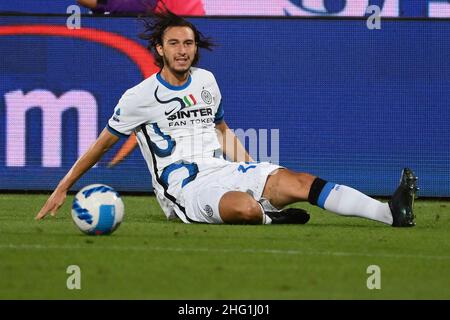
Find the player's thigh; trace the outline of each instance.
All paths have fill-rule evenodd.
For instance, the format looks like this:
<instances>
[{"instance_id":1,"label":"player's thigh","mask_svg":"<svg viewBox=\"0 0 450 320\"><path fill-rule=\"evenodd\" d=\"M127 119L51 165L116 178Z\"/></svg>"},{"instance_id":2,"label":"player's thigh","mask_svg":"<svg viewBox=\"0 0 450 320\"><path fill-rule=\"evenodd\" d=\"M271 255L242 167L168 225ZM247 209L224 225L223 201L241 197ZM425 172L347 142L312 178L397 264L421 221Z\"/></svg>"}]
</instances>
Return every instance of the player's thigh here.
<instances>
[{"instance_id":1,"label":"player's thigh","mask_svg":"<svg viewBox=\"0 0 450 320\"><path fill-rule=\"evenodd\" d=\"M275 171L270 175L268 176L263 193L263 197L269 200L271 204L278 208L282 208L287 205L299 201L306 200L308 197L309 191L314 180L315 176L305 173L297 173L288 169L280 169Z\"/></svg>"},{"instance_id":2,"label":"player's thigh","mask_svg":"<svg viewBox=\"0 0 450 320\"><path fill-rule=\"evenodd\" d=\"M184 193L184 202L187 216L192 220L200 223L219 224L225 223L234 224L260 224L262 221L262 212L261 207L253 197L253 196L245 192L238 191L234 191L230 188L226 188L222 186L214 185L208 185L203 188L193 191L191 190Z\"/></svg>"}]
</instances>

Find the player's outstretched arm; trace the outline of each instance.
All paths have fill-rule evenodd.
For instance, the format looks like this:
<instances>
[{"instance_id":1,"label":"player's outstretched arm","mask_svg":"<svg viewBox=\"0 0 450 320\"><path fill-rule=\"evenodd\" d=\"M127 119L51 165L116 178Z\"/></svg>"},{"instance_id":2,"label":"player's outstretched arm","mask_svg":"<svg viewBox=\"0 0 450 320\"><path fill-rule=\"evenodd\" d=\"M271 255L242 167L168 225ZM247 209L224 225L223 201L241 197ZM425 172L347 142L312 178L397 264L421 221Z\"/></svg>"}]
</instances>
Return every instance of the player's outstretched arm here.
<instances>
[{"instance_id":1,"label":"player's outstretched arm","mask_svg":"<svg viewBox=\"0 0 450 320\"><path fill-rule=\"evenodd\" d=\"M242 144L233 132L228 126L224 120L217 123L216 126L216 130L218 137L220 143L222 148L223 153L232 161L237 162L252 162L254 161L248 153Z\"/></svg>"},{"instance_id":2,"label":"player's outstretched arm","mask_svg":"<svg viewBox=\"0 0 450 320\"><path fill-rule=\"evenodd\" d=\"M45 217L50 212L52 216L56 215L57 211L62 205L66 198L67 192L72 185L86 172L100 160L104 153L110 149L119 139L118 137L112 134L106 129L104 129L95 142L91 146L86 153L77 160L70 170L60 182L45 204L34 219L39 220Z\"/></svg>"}]
</instances>

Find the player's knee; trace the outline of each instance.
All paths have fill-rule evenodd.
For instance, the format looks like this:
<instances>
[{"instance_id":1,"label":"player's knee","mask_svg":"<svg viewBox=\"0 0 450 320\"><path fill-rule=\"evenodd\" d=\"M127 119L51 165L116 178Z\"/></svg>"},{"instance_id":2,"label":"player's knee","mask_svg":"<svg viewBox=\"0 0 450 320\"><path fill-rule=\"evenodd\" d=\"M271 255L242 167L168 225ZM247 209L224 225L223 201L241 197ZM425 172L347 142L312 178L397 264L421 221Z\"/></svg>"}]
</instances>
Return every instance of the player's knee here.
<instances>
[{"instance_id":1,"label":"player's knee","mask_svg":"<svg viewBox=\"0 0 450 320\"><path fill-rule=\"evenodd\" d=\"M219 205L220 214L222 219L225 223L240 224L258 224L262 222L262 211L260 206L255 199L246 193L240 192L236 192L232 191L225 194L221 199Z\"/></svg>"},{"instance_id":2,"label":"player's knee","mask_svg":"<svg viewBox=\"0 0 450 320\"><path fill-rule=\"evenodd\" d=\"M239 220L240 220L244 223L260 223L262 219L262 213L260 205L254 199L250 199L245 201L244 201L238 205L236 212L238 216Z\"/></svg>"}]
</instances>

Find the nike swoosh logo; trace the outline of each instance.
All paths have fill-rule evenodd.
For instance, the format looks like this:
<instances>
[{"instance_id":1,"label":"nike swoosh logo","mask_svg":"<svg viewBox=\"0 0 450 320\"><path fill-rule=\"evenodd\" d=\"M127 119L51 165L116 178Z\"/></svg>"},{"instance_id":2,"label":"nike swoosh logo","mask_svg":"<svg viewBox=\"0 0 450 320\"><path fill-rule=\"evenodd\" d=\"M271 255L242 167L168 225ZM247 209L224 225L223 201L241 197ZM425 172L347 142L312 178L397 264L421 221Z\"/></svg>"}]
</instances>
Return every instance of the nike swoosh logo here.
<instances>
[{"instance_id":1,"label":"nike swoosh logo","mask_svg":"<svg viewBox=\"0 0 450 320\"><path fill-rule=\"evenodd\" d=\"M157 88L155 90L154 95L157 101L162 104L168 104L172 102L178 102L180 105L180 109L178 110L184 109L186 106L184 102L181 98L177 97L175 97L171 99L166 101L162 100L160 100L157 94L159 87L158 85ZM165 114L166 116L173 112L177 107L175 107L169 112L165 112Z\"/></svg>"},{"instance_id":2,"label":"nike swoosh logo","mask_svg":"<svg viewBox=\"0 0 450 320\"><path fill-rule=\"evenodd\" d=\"M174 107L171 111L167 112L165 112L165 114L166 116L170 114L176 109L178 108L176 107Z\"/></svg>"}]
</instances>

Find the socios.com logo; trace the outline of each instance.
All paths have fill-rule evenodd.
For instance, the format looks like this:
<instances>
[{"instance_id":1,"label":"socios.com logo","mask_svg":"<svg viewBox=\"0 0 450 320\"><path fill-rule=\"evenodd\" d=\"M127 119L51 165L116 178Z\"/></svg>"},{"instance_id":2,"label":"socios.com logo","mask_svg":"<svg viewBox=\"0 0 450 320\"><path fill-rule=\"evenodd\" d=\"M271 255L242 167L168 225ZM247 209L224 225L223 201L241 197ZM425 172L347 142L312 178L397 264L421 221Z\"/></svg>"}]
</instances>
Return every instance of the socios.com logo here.
<instances>
[{"instance_id":1,"label":"socios.com logo","mask_svg":"<svg viewBox=\"0 0 450 320\"><path fill-rule=\"evenodd\" d=\"M43 87L29 88L28 84L24 85L1 93L4 97L5 109L5 167L23 167L27 165L26 161L27 147L26 138L27 134L26 117L28 112L33 108L39 108L41 113L42 141L42 167L61 167L62 160L62 136L64 129L62 122L62 116L64 112L70 109L76 110L78 119L77 138L77 152L79 156L86 151L98 135L98 103L93 93L85 90L74 89L61 93L56 94L52 89ZM92 28L70 29L60 25L15 25L13 26L0 26L0 36L12 36L16 37L25 36L49 37L49 42L55 39L73 38L106 46L115 49L120 54L127 56L138 68L145 79L159 70L153 63L153 58L146 48L134 41L118 34ZM64 80L71 82L70 72ZM105 106L105 108L111 108L114 106ZM51 54L47 54L51 60Z\"/></svg>"}]
</instances>

